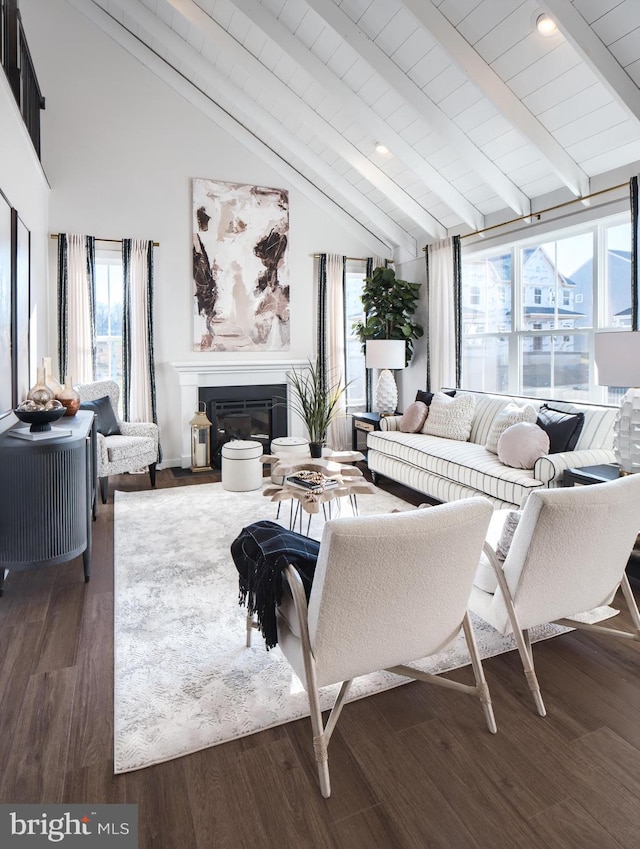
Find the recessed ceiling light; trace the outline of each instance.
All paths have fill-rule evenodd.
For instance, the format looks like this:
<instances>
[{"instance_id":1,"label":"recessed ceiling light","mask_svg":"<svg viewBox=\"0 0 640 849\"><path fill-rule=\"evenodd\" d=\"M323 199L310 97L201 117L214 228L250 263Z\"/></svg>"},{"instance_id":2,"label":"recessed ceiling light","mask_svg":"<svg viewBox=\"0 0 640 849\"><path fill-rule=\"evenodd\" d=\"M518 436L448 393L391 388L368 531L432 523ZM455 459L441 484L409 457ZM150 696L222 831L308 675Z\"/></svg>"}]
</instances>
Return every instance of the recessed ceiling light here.
<instances>
[{"instance_id":1,"label":"recessed ceiling light","mask_svg":"<svg viewBox=\"0 0 640 849\"><path fill-rule=\"evenodd\" d=\"M376 151L380 154L387 154L389 153L389 149L382 143L377 142L375 146Z\"/></svg>"},{"instance_id":2,"label":"recessed ceiling light","mask_svg":"<svg viewBox=\"0 0 640 849\"><path fill-rule=\"evenodd\" d=\"M539 34L543 36L551 36L557 32L557 25L551 17L545 13L538 15L536 22L536 28Z\"/></svg>"}]
</instances>

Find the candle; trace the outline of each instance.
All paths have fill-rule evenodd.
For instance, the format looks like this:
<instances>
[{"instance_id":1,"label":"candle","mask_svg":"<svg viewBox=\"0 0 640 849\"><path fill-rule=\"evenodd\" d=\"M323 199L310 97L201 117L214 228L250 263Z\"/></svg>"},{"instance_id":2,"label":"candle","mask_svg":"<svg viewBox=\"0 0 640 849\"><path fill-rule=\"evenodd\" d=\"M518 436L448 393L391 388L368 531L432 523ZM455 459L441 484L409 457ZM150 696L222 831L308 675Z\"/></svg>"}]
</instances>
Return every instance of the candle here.
<instances>
[{"instance_id":1,"label":"candle","mask_svg":"<svg viewBox=\"0 0 640 849\"><path fill-rule=\"evenodd\" d=\"M195 462L196 467L202 467L206 466L206 444L197 444L196 449L196 458L195 456L196 464Z\"/></svg>"}]
</instances>

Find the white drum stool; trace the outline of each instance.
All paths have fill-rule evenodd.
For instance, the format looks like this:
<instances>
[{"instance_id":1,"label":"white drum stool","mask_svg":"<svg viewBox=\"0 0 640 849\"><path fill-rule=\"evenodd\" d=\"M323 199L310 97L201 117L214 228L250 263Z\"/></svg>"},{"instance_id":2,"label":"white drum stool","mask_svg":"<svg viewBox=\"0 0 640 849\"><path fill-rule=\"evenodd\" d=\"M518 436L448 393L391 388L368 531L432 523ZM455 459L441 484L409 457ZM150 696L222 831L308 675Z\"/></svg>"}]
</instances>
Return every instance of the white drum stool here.
<instances>
[{"instance_id":1,"label":"white drum stool","mask_svg":"<svg viewBox=\"0 0 640 849\"><path fill-rule=\"evenodd\" d=\"M280 457L284 455L289 456L294 456L301 459L306 457L310 457L309 441L301 437L278 437L271 440L270 447L271 454ZM284 481L283 475L275 475L272 471L271 476L271 483L282 486Z\"/></svg>"},{"instance_id":2,"label":"white drum stool","mask_svg":"<svg viewBox=\"0 0 640 849\"><path fill-rule=\"evenodd\" d=\"M261 458L263 451L262 444L256 441L246 440L231 440L223 445L221 450L222 460L222 480L223 488L230 491L245 492L262 488L263 479Z\"/></svg>"}]
</instances>

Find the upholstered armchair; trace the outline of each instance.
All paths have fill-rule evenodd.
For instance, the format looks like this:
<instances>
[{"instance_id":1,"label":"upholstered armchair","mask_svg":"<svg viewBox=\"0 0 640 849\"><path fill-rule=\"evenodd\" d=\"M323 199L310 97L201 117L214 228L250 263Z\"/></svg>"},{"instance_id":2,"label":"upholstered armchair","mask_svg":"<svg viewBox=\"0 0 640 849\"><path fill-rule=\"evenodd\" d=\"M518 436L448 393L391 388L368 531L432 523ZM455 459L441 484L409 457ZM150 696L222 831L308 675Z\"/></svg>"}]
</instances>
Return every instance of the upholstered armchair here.
<instances>
[{"instance_id":1,"label":"upholstered armchair","mask_svg":"<svg viewBox=\"0 0 640 849\"><path fill-rule=\"evenodd\" d=\"M405 677L437 684L475 696L481 705L490 732L497 731L490 698L466 605L492 512L490 503L485 498L474 498L428 508L385 515L335 519L325 524L308 604L300 575L291 564L284 570L291 596L285 595L277 610L278 645L303 684L309 698L314 751L322 796L330 796L327 746L354 677L384 669ZM474 684L464 684L442 676L422 672L407 663L442 651L456 639L463 630L471 660ZM318 689L342 681L329 719L323 723Z\"/></svg>"},{"instance_id":2,"label":"upholstered armchair","mask_svg":"<svg viewBox=\"0 0 640 849\"><path fill-rule=\"evenodd\" d=\"M468 607L502 634L513 632L531 693L539 715L544 716L546 712L534 666L529 628L551 622L612 637L640 641L640 616L625 570L640 527L640 474L633 474L603 484L546 490L538 489L530 494L518 522L504 561L499 560L495 550L487 544L477 572ZM591 623L589 611L610 604L619 587L630 611L631 627L627 630Z\"/></svg>"},{"instance_id":3,"label":"upholstered armchair","mask_svg":"<svg viewBox=\"0 0 640 849\"><path fill-rule=\"evenodd\" d=\"M75 387L80 396L82 408L93 409L97 417L97 462L102 502L106 504L108 493L108 477L112 475L136 471L148 466L151 486L155 488L156 466L158 459L159 432L156 423L146 422L125 422L118 417L119 385L110 379L86 384L80 384Z\"/></svg>"}]
</instances>

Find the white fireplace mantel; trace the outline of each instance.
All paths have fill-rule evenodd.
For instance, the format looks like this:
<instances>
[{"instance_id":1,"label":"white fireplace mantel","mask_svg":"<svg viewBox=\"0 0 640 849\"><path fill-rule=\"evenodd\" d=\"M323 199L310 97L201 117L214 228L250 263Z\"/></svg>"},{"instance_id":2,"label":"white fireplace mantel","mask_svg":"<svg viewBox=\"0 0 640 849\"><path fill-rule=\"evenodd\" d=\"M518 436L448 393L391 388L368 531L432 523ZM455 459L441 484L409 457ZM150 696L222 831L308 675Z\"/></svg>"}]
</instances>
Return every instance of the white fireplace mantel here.
<instances>
[{"instance_id":1,"label":"white fireplace mantel","mask_svg":"<svg viewBox=\"0 0 640 849\"><path fill-rule=\"evenodd\" d=\"M289 383L288 372L308 366L308 360L296 359L297 360L200 361L175 362L171 364L178 374L181 400L181 422L182 444L181 463L183 468L189 467L191 462L191 439L190 422L198 408L198 391L199 387L222 386L246 386ZM295 436L293 432L299 423L288 419L289 433Z\"/></svg>"}]
</instances>

